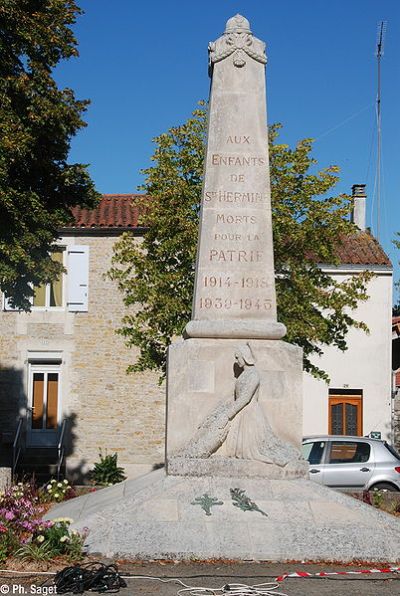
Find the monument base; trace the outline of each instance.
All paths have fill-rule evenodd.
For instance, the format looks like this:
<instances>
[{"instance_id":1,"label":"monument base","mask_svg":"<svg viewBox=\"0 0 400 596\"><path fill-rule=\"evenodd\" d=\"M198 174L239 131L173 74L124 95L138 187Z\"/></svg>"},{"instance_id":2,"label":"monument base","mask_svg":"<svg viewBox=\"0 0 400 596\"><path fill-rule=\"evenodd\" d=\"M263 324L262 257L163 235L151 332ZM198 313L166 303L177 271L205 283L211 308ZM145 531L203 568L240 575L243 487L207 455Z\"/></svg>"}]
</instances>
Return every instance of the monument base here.
<instances>
[{"instance_id":1,"label":"monument base","mask_svg":"<svg viewBox=\"0 0 400 596\"><path fill-rule=\"evenodd\" d=\"M309 469L309 465L307 461L303 460L295 460L283 467L273 464L269 464L253 460L246 460L231 458L215 457L211 457L207 459L195 458L190 458L175 456L168 459L168 474L178 476L218 476L230 478L234 477L249 478L285 479L300 478L308 477Z\"/></svg>"},{"instance_id":2,"label":"monument base","mask_svg":"<svg viewBox=\"0 0 400 596\"><path fill-rule=\"evenodd\" d=\"M281 561L334 561L347 562L361 560L372 562L395 562L400 558L400 520L352 498L305 479L273 480L264 478L186 477L166 475L164 470L158 470L142 477L130 480L66 502L56 506L47 514L47 518L70 517L74 520L73 528L82 529L88 527L87 547L91 554L100 553L105 556L141 559L165 559L198 560L219 559Z\"/></svg>"}]
</instances>

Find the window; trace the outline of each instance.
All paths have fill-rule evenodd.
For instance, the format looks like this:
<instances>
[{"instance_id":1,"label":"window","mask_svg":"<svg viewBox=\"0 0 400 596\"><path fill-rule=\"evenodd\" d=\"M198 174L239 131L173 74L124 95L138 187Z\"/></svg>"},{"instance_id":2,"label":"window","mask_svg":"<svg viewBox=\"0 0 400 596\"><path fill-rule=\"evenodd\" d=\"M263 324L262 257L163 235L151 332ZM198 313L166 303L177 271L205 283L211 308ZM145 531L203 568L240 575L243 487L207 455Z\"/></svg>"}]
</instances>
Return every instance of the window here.
<instances>
[{"instance_id":1,"label":"window","mask_svg":"<svg viewBox=\"0 0 400 596\"><path fill-rule=\"evenodd\" d=\"M36 308L63 307L63 274L61 273L57 279L47 284L43 284L34 288L35 293L33 297L32 306ZM59 250L53 252L51 257L53 261L63 264L63 251Z\"/></svg>"},{"instance_id":2,"label":"window","mask_svg":"<svg viewBox=\"0 0 400 596\"><path fill-rule=\"evenodd\" d=\"M325 442L318 441L316 442L304 443L302 447L302 454L304 458L312 465L317 465L321 463L321 461L325 446Z\"/></svg>"},{"instance_id":3,"label":"window","mask_svg":"<svg viewBox=\"0 0 400 596\"><path fill-rule=\"evenodd\" d=\"M336 435L341 435L362 436L362 390L341 390L333 389L329 391L329 418L328 422L329 434Z\"/></svg>"},{"instance_id":4,"label":"window","mask_svg":"<svg viewBox=\"0 0 400 596\"><path fill-rule=\"evenodd\" d=\"M48 284L44 284L36 288L32 301L33 309L42 310L56 308L66 308L71 312L88 312L88 306L89 261L89 246L81 245L73 245L64 250L60 248L54 251L52 258L65 265L66 270L66 274L61 274L58 279ZM7 311L14 311L20 309L12 307L8 298L4 296L3 308Z\"/></svg>"},{"instance_id":5,"label":"window","mask_svg":"<svg viewBox=\"0 0 400 596\"><path fill-rule=\"evenodd\" d=\"M329 464L348 463L363 463L368 461L370 456L370 447L369 443L359 442L332 441L329 458Z\"/></svg>"}]
</instances>

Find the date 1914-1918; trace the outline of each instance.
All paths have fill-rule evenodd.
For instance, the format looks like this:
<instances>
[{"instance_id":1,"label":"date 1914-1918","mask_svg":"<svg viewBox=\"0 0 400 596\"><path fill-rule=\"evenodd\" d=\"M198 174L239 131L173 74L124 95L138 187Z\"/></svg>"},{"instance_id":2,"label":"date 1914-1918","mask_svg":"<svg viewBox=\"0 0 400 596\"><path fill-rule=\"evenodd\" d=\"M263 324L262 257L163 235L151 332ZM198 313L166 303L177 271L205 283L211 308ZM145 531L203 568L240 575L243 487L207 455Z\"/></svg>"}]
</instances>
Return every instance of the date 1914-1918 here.
<instances>
[{"instance_id":1,"label":"date 1914-1918","mask_svg":"<svg viewBox=\"0 0 400 596\"><path fill-rule=\"evenodd\" d=\"M251 288L267 288L269 284L268 285L268 280L264 277L242 277L238 279L234 279L228 276L209 276L205 275L203 279L204 287L215 288L230 287Z\"/></svg>"}]
</instances>

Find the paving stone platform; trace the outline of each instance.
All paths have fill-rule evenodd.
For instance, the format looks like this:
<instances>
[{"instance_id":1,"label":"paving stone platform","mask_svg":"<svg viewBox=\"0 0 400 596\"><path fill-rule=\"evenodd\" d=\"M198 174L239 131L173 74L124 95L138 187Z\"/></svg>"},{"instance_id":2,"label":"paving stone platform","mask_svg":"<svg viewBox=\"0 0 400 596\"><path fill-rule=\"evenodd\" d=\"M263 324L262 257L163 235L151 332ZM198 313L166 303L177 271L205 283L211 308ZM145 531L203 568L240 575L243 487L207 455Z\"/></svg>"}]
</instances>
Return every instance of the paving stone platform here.
<instances>
[{"instance_id":1,"label":"paving stone platform","mask_svg":"<svg viewBox=\"0 0 400 596\"><path fill-rule=\"evenodd\" d=\"M400 560L400 523L398 519L350 497L304 479L276 480L253 478L180 477L168 475L161 469L141 477L59 504L49 512L48 518L67 516L74 520L73 527L77 529L88 527L90 531L87 542L90 553L139 559L218 559L284 561L338 561L347 562L360 560L382 562ZM259 511L245 511L234 505L230 490L240 488L266 516ZM210 505L209 516L199 503L205 494L217 500L218 504Z\"/></svg>"}]
</instances>

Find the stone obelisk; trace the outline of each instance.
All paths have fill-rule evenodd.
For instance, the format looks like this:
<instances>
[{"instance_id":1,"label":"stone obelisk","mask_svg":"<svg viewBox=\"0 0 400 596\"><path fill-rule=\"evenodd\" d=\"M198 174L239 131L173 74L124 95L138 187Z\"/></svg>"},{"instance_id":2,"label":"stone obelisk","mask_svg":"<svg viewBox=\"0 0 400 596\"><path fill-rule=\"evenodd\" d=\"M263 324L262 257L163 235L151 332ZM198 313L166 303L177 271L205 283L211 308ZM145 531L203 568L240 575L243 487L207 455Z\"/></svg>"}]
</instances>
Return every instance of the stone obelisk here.
<instances>
[{"instance_id":1,"label":"stone obelisk","mask_svg":"<svg viewBox=\"0 0 400 596\"><path fill-rule=\"evenodd\" d=\"M258 560L276 561L299 560L365 560L386 562L397 560L400 549L400 522L391 516L303 478L308 474L308 463L298 458L301 433L301 412L302 350L276 338L284 331L276 321L265 111L264 45L252 36L247 20L237 15L228 21L225 33L210 49L211 69L213 75L209 135L193 319L187 326L187 337L170 345L167 384L167 474L161 469L103 490L62 503L48 513L49 517L72 516L76 529L91 528L85 542L92 553L137 559Z\"/></svg>"},{"instance_id":2,"label":"stone obelisk","mask_svg":"<svg viewBox=\"0 0 400 596\"><path fill-rule=\"evenodd\" d=\"M209 62L211 81L207 145L201 207L200 226L192 317L185 330L185 338L169 347L167 381L167 425L166 458L168 474L229 475L233 474L279 478L305 475L305 466L294 453L300 445L302 404L302 351L279 340L285 335L285 326L277 321L270 192L265 71L265 44L252 35L248 20L238 14L228 20L224 34L209 46ZM269 444L262 439L264 435L270 438Z\"/></svg>"},{"instance_id":3,"label":"stone obelisk","mask_svg":"<svg viewBox=\"0 0 400 596\"><path fill-rule=\"evenodd\" d=\"M210 73L212 80L209 110L209 126L201 210L201 218L192 319L185 328L189 337L278 339L285 335L285 327L276 321L276 305L271 214L265 78L265 44L252 35L249 23L244 17L237 15L228 20L224 35L209 46Z\"/></svg>"}]
</instances>

